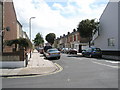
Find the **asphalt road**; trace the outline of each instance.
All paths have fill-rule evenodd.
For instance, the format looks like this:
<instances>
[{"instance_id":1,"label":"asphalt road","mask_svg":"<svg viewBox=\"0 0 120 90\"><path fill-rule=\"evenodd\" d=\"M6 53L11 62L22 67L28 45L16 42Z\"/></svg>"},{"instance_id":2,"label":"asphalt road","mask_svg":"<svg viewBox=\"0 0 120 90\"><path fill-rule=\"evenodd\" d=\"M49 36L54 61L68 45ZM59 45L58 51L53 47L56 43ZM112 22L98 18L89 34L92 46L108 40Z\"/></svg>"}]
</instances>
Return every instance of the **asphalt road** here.
<instances>
[{"instance_id":1,"label":"asphalt road","mask_svg":"<svg viewBox=\"0 0 120 90\"><path fill-rule=\"evenodd\" d=\"M48 75L44 76L33 77L21 78L3 78L2 81L2 87L5 88L118 88L118 63L116 62L112 62L101 59L88 58L71 55L69 55L63 54L60 60L53 60L54 63L58 63L59 65L63 67L63 69L62 71L55 74Z\"/></svg>"}]
</instances>

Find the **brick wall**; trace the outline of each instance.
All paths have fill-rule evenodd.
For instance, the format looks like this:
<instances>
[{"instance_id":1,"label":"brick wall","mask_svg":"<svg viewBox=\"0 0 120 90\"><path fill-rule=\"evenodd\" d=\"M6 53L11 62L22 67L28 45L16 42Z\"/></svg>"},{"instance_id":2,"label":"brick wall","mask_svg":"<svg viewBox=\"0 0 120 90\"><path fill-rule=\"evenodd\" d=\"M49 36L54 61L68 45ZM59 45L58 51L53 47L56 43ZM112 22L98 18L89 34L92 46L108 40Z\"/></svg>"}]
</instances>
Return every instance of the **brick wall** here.
<instances>
[{"instance_id":1,"label":"brick wall","mask_svg":"<svg viewBox=\"0 0 120 90\"><path fill-rule=\"evenodd\" d=\"M10 27L10 31L7 31L5 30L3 38L5 39L3 40L10 40L17 39L17 19L14 7L13 2L4 2L3 6L4 4L4 16L3 14L4 21L3 22L4 28L9 26ZM7 47L7 49L5 46L4 51L4 52L8 51L6 52L12 52L11 49L12 51L11 47Z\"/></svg>"},{"instance_id":2,"label":"brick wall","mask_svg":"<svg viewBox=\"0 0 120 90\"><path fill-rule=\"evenodd\" d=\"M24 61L26 58L26 54L24 50L20 50L22 51L12 52L4 52L2 55L3 59L1 60L6 61Z\"/></svg>"}]
</instances>

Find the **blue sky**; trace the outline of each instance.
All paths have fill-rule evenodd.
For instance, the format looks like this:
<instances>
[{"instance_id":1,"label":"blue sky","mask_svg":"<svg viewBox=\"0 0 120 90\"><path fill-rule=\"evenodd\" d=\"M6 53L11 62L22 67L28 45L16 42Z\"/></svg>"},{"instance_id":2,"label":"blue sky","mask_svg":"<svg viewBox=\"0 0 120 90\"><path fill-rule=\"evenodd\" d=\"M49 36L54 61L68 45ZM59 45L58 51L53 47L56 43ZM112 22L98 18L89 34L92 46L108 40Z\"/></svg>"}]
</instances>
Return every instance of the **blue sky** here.
<instances>
[{"instance_id":1,"label":"blue sky","mask_svg":"<svg viewBox=\"0 0 120 90\"><path fill-rule=\"evenodd\" d=\"M14 2L14 4L17 15L18 20L20 21L23 26L23 30L29 33L29 21L30 17L37 17L34 19L32 19L32 39L36 37L34 36L39 32L43 35L44 39L48 33L55 33L58 38L60 35L67 34L68 30L70 32L72 32L74 28L76 29L78 24L81 20L88 19L92 19L97 18L99 19L109 0L13 0Z\"/></svg>"}]
</instances>

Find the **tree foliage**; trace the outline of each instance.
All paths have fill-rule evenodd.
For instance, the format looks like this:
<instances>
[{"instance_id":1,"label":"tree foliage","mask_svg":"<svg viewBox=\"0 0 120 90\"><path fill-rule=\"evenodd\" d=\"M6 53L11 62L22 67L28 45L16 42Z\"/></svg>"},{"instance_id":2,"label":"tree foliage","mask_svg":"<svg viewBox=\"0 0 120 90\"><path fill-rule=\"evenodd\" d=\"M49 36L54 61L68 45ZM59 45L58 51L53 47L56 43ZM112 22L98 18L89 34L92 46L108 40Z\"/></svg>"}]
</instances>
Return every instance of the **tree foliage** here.
<instances>
[{"instance_id":1,"label":"tree foliage","mask_svg":"<svg viewBox=\"0 0 120 90\"><path fill-rule=\"evenodd\" d=\"M57 36L53 33L49 33L48 35L47 33L45 40L46 38L46 41L52 45L53 44L56 37Z\"/></svg>"},{"instance_id":2,"label":"tree foliage","mask_svg":"<svg viewBox=\"0 0 120 90\"><path fill-rule=\"evenodd\" d=\"M77 30L78 28L78 32L79 32L81 37L86 38L91 38L93 33L93 30L96 30L98 26L99 22L95 22L95 19L90 20L88 19L84 20L82 20L79 24Z\"/></svg>"},{"instance_id":3,"label":"tree foliage","mask_svg":"<svg viewBox=\"0 0 120 90\"><path fill-rule=\"evenodd\" d=\"M33 41L35 45L35 46L39 46L39 45L44 43L44 38L43 40L42 34L38 33L37 32L35 39Z\"/></svg>"},{"instance_id":4,"label":"tree foliage","mask_svg":"<svg viewBox=\"0 0 120 90\"><path fill-rule=\"evenodd\" d=\"M18 38L20 39L8 40L4 42L4 45L11 46L12 46L14 43L16 47L17 43L20 47L21 48L32 48L32 44L31 41L25 38Z\"/></svg>"},{"instance_id":5,"label":"tree foliage","mask_svg":"<svg viewBox=\"0 0 120 90\"><path fill-rule=\"evenodd\" d=\"M88 38L89 40L88 39L89 44L89 48L91 46L90 42L92 39L94 29L96 31L98 27L99 23L100 22L95 22L95 19L90 20L88 19L85 20L82 20L79 24L77 29L80 34L81 37L84 38Z\"/></svg>"}]
</instances>

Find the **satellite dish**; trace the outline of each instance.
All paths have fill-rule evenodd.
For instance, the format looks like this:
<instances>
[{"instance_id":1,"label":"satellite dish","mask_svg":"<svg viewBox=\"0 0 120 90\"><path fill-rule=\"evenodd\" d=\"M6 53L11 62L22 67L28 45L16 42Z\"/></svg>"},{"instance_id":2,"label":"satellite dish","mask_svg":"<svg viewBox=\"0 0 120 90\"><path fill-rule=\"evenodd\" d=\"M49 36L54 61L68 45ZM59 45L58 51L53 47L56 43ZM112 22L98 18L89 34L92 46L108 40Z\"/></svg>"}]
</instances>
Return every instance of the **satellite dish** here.
<instances>
[{"instance_id":1,"label":"satellite dish","mask_svg":"<svg viewBox=\"0 0 120 90\"><path fill-rule=\"evenodd\" d=\"M5 30L10 31L10 27L9 26L5 28L7 29Z\"/></svg>"}]
</instances>

